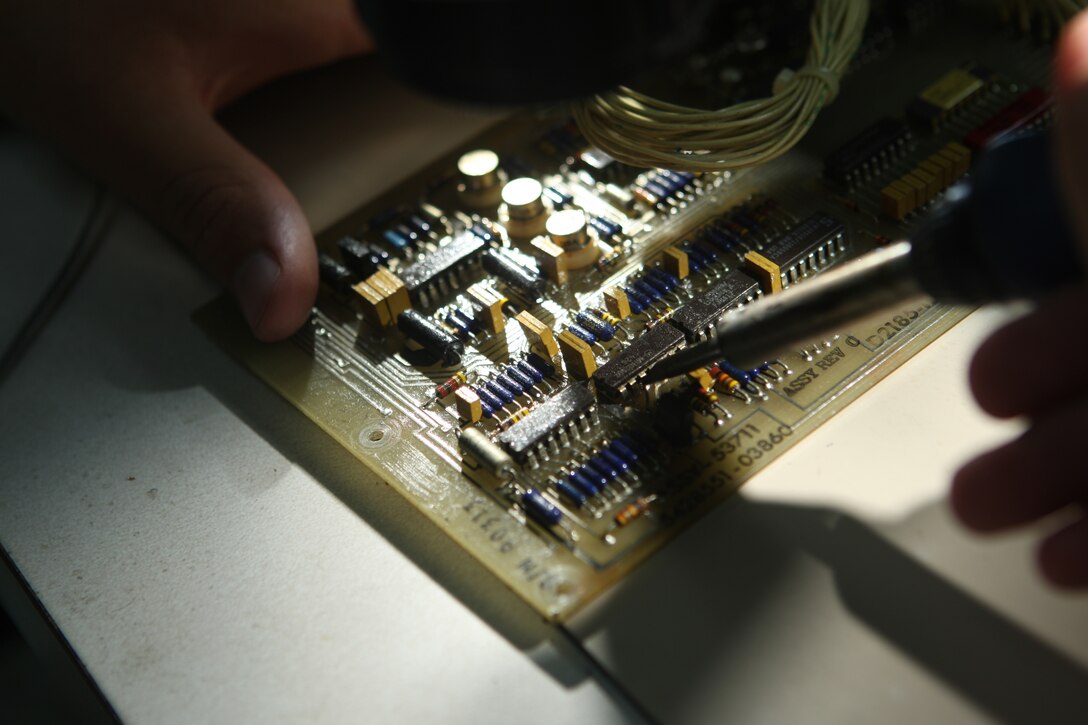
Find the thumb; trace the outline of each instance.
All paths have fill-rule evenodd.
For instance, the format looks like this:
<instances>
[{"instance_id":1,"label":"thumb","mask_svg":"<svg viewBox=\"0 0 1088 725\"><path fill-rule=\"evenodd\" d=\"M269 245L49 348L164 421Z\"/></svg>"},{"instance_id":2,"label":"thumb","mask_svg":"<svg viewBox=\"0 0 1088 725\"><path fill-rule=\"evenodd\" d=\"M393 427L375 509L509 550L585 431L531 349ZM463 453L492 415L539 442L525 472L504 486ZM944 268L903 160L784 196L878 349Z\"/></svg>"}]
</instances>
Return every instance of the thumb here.
<instances>
[{"instance_id":1,"label":"thumb","mask_svg":"<svg viewBox=\"0 0 1088 725\"><path fill-rule=\"evenodd\" d=\"M1088 261L1088 12L1081 12L1067 24L1058 45L1054 63L1056 100L1055 119L1055 133L1057 164L1064 191L1066 204L1080 237L1082 257Z\"/></svg>"},{"instance_id":2,"label":"thumb","mask_svg":"<svg viewBox=\"0 0 1088 725\"><path fill-rule=\"evenodd\" d=\"M175 93L169 96L147 97L140 108L118 109L108 140L112 181L169 234L179 241L211 275L234 295L256 337L268 341L283 339L298 329L307 318L317 293L317 267L314 237L297 201L276 174L233 139L193 94Z\"/></svg>"}]
</instances>

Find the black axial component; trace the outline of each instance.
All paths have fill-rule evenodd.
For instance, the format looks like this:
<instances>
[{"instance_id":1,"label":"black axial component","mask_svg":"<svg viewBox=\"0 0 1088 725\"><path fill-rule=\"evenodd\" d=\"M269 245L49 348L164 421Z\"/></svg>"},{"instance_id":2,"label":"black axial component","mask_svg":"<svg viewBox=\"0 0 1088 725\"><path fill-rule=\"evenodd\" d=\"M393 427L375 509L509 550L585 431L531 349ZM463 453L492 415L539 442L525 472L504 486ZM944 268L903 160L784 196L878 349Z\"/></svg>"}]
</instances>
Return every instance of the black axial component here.
<instances>
[{"instance_id":1,"label":"black axial component","mask_svg":"<svg viewBox=\"0 0 1088 725\"><path fill-rule=\"evenodd\" d=\"M546 284L546 279L535 264L531 267L515 259L502 249L491 249L483 256L483 265L485 270L498 277L511 286L534 299L542 297Z\"/></svg>"},{"instance_id":2,"label":"black axial component","mask_svg":"<svg viewBox=\"0 0 1088 725\"><path fill-rule=\"evenodd\" d=\"M402 333L425 349L439 358L446 367L459 364L464 351L464 346L461 340L455 336L438 323L425 315L413 309L408 309L400 313L397 319L397 327Z\"/></svg>"}]
</instances>

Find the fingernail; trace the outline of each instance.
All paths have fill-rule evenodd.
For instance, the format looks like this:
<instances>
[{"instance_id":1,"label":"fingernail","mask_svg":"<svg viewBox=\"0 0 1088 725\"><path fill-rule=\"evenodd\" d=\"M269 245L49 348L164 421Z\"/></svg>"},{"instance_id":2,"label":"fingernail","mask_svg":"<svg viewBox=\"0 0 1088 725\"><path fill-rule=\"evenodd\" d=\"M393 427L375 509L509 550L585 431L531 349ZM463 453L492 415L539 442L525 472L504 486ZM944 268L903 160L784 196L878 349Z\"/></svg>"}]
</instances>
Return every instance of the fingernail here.
<instances>
[{"instance_id":1,"label":"fingernail","mask_svg":"<svg viewBox=\"0 0 1088 725\"><path fill-rule=\"evenodd\" d=\"M232 289L251 328L256 330L263 317L274 288L282 271L277 261L263 251L258 251L245 258L238 266L234 275Z\"/></svg>"}]
</instances>

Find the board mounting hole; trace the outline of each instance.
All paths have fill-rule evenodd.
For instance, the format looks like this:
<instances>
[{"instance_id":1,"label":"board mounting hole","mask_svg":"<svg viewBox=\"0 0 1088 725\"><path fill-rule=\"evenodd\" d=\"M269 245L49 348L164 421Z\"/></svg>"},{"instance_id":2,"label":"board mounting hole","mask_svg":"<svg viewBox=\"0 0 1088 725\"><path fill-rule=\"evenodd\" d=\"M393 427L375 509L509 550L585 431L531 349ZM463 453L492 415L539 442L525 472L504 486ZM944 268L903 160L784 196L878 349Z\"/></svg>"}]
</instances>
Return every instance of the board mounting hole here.
<instances>
[{"instance_id":1,"label":"board mounting hole","mask_svg":"<svg viewBox=\"0 0 1088 725\"><path fill-rule=\"evenodd\" d=\"M398 438L399 428L390 421L384 421L379 424L373 424L366 426L359 431L357 438L358 444L364 449L381 449L395 443Z\"/></svg>"}]
</instances>

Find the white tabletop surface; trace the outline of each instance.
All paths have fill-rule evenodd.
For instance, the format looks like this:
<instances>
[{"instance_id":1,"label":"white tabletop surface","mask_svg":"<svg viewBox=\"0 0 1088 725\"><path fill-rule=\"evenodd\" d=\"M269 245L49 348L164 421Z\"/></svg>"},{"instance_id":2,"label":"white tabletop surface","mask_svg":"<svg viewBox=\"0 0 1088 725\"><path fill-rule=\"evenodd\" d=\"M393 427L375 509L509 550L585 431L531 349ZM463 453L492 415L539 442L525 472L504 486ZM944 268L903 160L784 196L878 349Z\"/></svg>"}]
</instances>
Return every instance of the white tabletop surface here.
<instances>
[{"instance_id":1,"label":"white tabletop surface","mask_svg":"<svg viewBox=\"0 0 1088 725\"><path fill-rule=\"evenodd\" d=\"M174 247L132 213L123 211L83 279L0 393L0 540L20 573L120 718L134 722L629 722L648 717L668 722L940 722L1061 720L1088 709L1088 599L1055 594L1040 583L1030 563L1030 531L985 542L963 533L950 518L942 499L951 470L970 453L1014 433L1017 425L989 422L971 406L963 377L969 350L1007 311L977 313L813 435L570 625L585 652L539 620L397 496L201 335L188 316L216 291ZM419 100L364 63L286 82L231 111L228 122L289 182L318 230L483 126L494 116ZM89 199L87 186L24 138L8 135L0 143L1 341L5 341L64 253Z\"/></svg>"}]
</instances>

